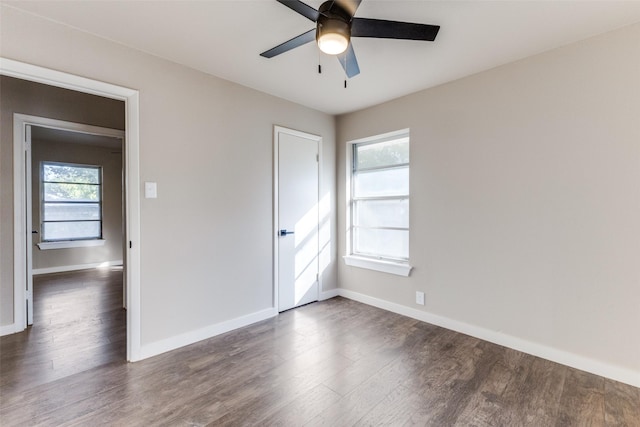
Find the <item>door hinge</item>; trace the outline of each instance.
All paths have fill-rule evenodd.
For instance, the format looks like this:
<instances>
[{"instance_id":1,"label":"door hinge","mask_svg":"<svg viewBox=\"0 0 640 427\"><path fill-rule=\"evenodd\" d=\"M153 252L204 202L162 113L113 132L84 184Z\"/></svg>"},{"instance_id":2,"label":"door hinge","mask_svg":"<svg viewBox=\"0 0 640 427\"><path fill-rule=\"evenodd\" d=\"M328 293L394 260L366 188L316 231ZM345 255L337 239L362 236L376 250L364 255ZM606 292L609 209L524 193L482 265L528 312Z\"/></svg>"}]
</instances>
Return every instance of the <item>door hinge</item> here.
<instances>
[{"instance_id":1,"label":"door hinge","mask_svg":"<svg viewBox=\"0 0 640 427\"><path fill-rule=\"evenodd\" d=\"M319 154L316 154L316 162L319 162Z\"/></svg>"},{"instance_id":2,"label":"door hinge","mask_svg":"<svg viewBox=\"0 0 640 427\"><path fill-rule=\"evenodd\" d=\"M319 275L317 272L316 277L316 281L319 282Z\"/></svg>"},{"instance_id":3,"label":"door hinge","mask_svg":"<svg viewBox=\"0 0 640 427\"><path fill-rule=\"evenodd\" d=\"M132 241L129 241L129 248L132 248Z\"/></svg>"}]
</instances>

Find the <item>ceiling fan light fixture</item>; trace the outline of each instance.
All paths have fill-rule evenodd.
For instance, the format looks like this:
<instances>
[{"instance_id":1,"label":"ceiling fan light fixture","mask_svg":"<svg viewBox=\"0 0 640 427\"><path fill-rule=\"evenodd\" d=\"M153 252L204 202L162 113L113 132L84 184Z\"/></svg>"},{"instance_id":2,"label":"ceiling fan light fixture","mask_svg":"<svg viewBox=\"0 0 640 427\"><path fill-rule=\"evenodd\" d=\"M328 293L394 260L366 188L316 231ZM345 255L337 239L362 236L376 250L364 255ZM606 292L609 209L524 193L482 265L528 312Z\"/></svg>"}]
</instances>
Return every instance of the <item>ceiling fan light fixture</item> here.
<instances>
[{"instance_id":1,"label":"ceiling fan light fixture","mask_svg":"<svg viewBox=\"0 0 640 427\"><path fill-rule=\"evenodd\" d=\"M331 55L336 55L342 53L347 49L349 41L344 35L337 33L327 33L319 37L317 41L318 46L322 52Z\"/></svg>"},{"instance_id":2,"label":"ceiling fan light fixture","mask_svg":"<svg viewBox=\"0 0 640 427\"><path fill-rule=\"evenodd\" d=\"M353 48L350 44L351 37L362 37L407 40L434 41L440 29L440 25L434 25L358 17L354 16L362 0L326 0L319 6L317 10L300 0L276 0L278 2L311 21L316 22L316 27L260 54L263 58L271 58L313 41L315 36L316 43L321 52L335 56L344 70L347 78L352 78L360 73L358 62Z\"/></svg>"},{"instance_id":3,"label":"ceiling fan light fixture","mask_svg":"<svg viewBox=\"0 0 640 427\"><path fill-rule=\"evenodd\" d=\"M331 55L337 55L343 53L348 47L350 40L350 27L349 23L342 19L332 18L321 16L318 21L316 36L317 43L320 50L325 53Z\"/></svg>"}]
</instances>

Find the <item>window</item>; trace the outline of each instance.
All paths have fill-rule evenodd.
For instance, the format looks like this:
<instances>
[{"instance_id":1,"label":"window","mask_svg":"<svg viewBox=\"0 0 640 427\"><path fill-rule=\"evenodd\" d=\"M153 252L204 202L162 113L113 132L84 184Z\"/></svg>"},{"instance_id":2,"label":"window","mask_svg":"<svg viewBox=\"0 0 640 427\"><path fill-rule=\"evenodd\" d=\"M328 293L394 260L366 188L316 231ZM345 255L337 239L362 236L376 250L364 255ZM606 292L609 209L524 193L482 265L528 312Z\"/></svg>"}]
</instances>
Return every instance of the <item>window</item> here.
<instances>
[{"instance_id":1,"label":"window","mask_svg":"<svg viewBox=\"0 0 640 427\"><path fill-rule=\"evenodd\" d=\"M409 134L407 130L351 143L350 190L350 250L345 260L348 264L379 270L379 265L399 267L402 275L408 275L410 269L408 265L409 257ZM392 272L385 267L382 271Z\"/></svg>"},{"instance_id":2,"label":"window","mask_svg":"<svg viewBox=\"0 0 640 427\"><path fill-rule=\"evenodd\" d=\"M102 168L98 166L91 166L65 163L41 162L41 204L42 242L76 241L81 240L93 240L102 238Z\"/></svg>"}]
</instances>

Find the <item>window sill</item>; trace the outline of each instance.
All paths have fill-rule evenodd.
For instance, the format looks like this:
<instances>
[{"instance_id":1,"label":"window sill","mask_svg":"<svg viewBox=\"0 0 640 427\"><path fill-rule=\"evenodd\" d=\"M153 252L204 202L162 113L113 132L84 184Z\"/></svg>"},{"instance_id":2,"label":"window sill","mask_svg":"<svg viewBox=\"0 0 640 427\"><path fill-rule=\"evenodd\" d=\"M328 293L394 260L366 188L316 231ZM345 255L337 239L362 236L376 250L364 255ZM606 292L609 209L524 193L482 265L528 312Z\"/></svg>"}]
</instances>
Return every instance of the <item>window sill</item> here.
<instances>
[{"instance_id":1,"label":"window sill","mask_svg":"<svg viewBox=\"0 0 640 427\"><path fill-rule=\"evenodd\" d=\"M346 265L378 271L401 276L408 277L413 267L406 263L395 262L383 260L379 260L355 256L353 255L346 256L342 256Z\"/></svg>"},{"instance_id":2,"label":"window sill","mask_svg":"<svg viewBox=\"0 0 640 427\"><path fill-rule=\"evenodd\" d=\"M63 249L68 248L86 247L90 247L103 246L107 240L101 239L97 239L95 240L83 240L69 241L49 242L45 242L37 243L37 245L40 250Z\"/></svg>"}]
</instances>

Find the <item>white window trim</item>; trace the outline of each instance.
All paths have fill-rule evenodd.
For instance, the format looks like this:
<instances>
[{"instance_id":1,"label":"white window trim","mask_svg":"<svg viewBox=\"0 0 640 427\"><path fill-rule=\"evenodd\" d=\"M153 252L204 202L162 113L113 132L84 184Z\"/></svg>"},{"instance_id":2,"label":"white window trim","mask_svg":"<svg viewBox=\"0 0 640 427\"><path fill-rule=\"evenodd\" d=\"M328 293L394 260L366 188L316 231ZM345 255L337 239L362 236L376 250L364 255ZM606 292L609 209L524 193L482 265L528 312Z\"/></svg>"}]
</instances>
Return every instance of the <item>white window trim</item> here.
<instances>
[{"instance_id":1,"label":"white window trim","mask_svg":"<svg viewBox=\"0 0 640 427\"><path fill-rule=\"evenodd\" d=\"M85 247L100 246L104 245L104 240L103 227L104 223L103 202L104 195L103 192L103 166L97 165L65 162L51 161L40 161L40 174L39 178L40 194L40 212L41 232L44 239L44 225L47 221L43 220L45 216L44 212L45 208L44 191L44 179L43 166L48 164L57 165L62 165L81 168L93 168L98 170L100 182L98 182L100 199L98 203L100 210L100 236L94 237L79 238L74 240L44 240L37 244L40 250L80 247ZM102 241L102 243L94 243L98 241Z\"/></svg>"},{"instance_id":2,"label":"white window trim","mask_svg":"<svg viewBox=\"0 0 640 427\"><path fill-rule=\"evenodd\" d=\"M362 257L355 255L347 255L342 257L346 265L360 268L373 270L401 276L408 277L413 267L406 263L389 261L387 260L374 259Z\"/></svg>"},{"instance_id":3,"label":"white window trim","mask_svg":"<svg viewBox=\"0 0 640 427\"><path fill-rule=\"evenodd\" d=\"M69 248L86 247L91 247L104 246L106 239L96 239L92 240L79 240L63 241L41 242L36 244L40 250L63 249Z\"/></svg>"},{"instance_id":4,"label":"white window trim","mask_svg":"<svg viewBox=\"0 0 640 427\"><path fill-rule=\"evenodd\" d=\"M354 144L373 142L382 142L395 139L409 135L409 128L346 142L346 171L345 175L346 195L346 222L347 226L346 235L346 255L342 257L346 265L354 267L378 271L401 276L408 277L413 267L409 263L409 262L370 258L357 255L352 253L352 217L351 213L352 195L352 187L351 183L352 177L353 149Z\"/></svg>"}]
</instances>

